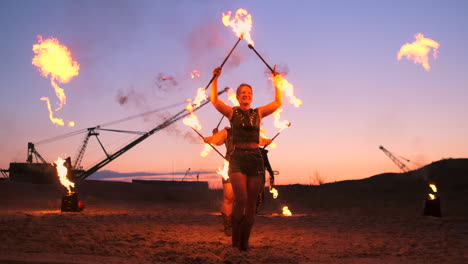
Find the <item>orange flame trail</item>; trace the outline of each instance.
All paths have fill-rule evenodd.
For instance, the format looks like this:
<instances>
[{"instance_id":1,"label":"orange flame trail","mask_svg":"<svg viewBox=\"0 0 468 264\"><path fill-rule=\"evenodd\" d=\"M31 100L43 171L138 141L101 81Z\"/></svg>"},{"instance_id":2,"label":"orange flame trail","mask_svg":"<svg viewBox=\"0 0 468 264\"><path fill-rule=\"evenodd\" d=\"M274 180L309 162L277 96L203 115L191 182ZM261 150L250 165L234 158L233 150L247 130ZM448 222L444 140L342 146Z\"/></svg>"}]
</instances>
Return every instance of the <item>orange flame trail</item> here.
<instances>
[{"instance_id":1,"label":"orange flame trail","mask_svg":"<svg viewBox=\"0 0 468 264\"><path fill-rule=\"evenodd\" d=\"M248 44L255 45L251 37L250 32L252 28L252 18L250 14L244 9L238 9L235 14L235 16L231 19L232 12L230 11L226 14L223 13L222 20L223 24L228 27L230 26L237 36L246 40Z\"/></svg>"},{"instance_id":2,"label":"orange flame trail","mask_svg":"<svg viewBox=\"0 0 468 264\"><path fill-rule=\"evenodd\" d=\"M187 103L186 109L190 114L189 116L183 119L183 123L188 126L197 131L200 131L202 128L201 124L198 118L194 113L194 109L200 105L202 101L206 100L207 99L206 90L202 87L198 89L197 94L195 99L193 101L190 99L187 100L188 104ZM206 157L211 150L211 146L209 144L205 144L204 148L200 154L202 157Z\"/></svg>"},{"instance_id":3,"label":"orange flame trail","mask_svg":"<svg viewBox=\"0 0 468 264\"><path fill-rule=\"evenodd\" d=\"M284 91L284 95L289 98L289 102L295 106L298 107L302 105L302 100L298 99L294 94L294 87L287 79L282 76L282 74L278 74L270 78L270 80L272 80L275 86L279 87L281 91Z\"/></svg>"},{"instance_id":4,"label":"orange flame trail","mask_svg":"<svg viewBox=\"0 0 468 264\"><path fill-rule=\"evenodd\" d=\"M56 164L57 172L59 179L62 185L67 188L68 192L71 193L71 187L75 187L75 185L73 182L69 181L67 177L68 169L64 166L65 160L61 159L63 158L58 157L56 161L54 163Z\"/></svg>"},{"instance_id":5,"label":"orange flame trail","mask_svg":"<svg viewBox=\"0 0 468 264\"><path fill-rule=\"evenodd\" d=\"M416 40L413 42L404 44L400 49L397 57L399 61L405 56L410 60L414 60L414 63L422 64L422 65L426 71L429 71L431 67L429 61L428 55L433 48L433 55L436 60L438 53L438 49L440 46L440 44L432 39L427 38L426 39L422 33L417 33L415 36Z\"/></svg>"},{"instance_id":6,"label":"orange flame trail","mask_svg":"<svg viewBox=\"0 0 468 264\"><path fill-rule=\"evenodd\" d=\"M33 45L33 50L36 55L32 60L32 64L39 68L43 77L51 77L51 83L59 100L59 107L54 110L57 111L61 109L66 102L66 96L63 88L59 87L57 81L61 83L67 83L75 76L79 74L80 65L71 58L71 53L67 47L60 44L58 40L54 38L50 38L45 40L39 34L38 39L38 43ZM55 124L53 120L50 120Z\"/></svg>"}]
</instances>

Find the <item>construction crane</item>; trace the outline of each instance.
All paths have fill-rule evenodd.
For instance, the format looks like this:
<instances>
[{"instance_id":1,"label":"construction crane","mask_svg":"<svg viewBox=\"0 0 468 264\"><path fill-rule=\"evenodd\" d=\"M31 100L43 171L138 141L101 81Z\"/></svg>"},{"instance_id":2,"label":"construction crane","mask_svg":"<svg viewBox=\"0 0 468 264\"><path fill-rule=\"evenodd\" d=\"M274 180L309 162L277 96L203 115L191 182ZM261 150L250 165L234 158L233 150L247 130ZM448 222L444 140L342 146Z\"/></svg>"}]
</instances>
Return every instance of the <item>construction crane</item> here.
<instances>
[{"instance_id":1,"label":"construction crane","mask_svg":"<svg viewBox=\"0 0 468 264\"><path fill-rule=\"evenodd\" d=\"M391 152L386 149L381 145L380 144L379 149L380 149L398 166L402 172L409 172L410 170L407 166L394 155ZM408 162L410 161L407 159L403 159Z\"/></svg>"}]
</instances>

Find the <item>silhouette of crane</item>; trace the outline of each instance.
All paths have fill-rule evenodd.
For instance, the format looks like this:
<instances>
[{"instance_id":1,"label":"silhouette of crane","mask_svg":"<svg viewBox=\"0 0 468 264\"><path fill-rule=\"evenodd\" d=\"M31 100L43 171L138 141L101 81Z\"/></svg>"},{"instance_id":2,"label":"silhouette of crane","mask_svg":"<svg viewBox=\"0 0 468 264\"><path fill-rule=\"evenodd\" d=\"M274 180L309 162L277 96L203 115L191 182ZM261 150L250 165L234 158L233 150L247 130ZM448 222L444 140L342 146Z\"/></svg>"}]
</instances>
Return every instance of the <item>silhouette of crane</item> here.
<instances>
[{"instance_id":1,"label":"silhouette of crane","mask_svg":"<svg viewBox=\"0 0 468 264\"><path fill-rule=\"evenodd\" d=\"M386 149L381 145L380 144L379 149L380 149L398 166L402 172L409 172L410 170L406 165L395 156L389 151ZM411 160L406 159L402 157L405 161L409 162Z\"/></svg>"}]
</instances>

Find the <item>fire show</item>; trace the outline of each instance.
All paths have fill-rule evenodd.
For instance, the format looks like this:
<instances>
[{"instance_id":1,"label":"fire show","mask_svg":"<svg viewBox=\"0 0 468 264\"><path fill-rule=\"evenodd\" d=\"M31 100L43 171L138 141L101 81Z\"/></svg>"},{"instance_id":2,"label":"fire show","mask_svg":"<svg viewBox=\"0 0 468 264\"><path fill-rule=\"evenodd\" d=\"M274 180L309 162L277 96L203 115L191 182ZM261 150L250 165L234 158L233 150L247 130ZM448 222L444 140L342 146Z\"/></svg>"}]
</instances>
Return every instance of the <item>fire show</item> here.
<instances>
[{"instance_id":1,"label":"fire show","mask_svg":"<svg viewBox=\"0 0 468 264\"><path fill-rule=\"evenodd\" d=\"M468 146L465 139L468 128L461 118L468 113L466 78L468 37L464 24L468 3L457 1L419 3L396 1L372 3L340 1L296 2L211 2L183 3L176 1L72 1L19 3L7 0L0 3L0 18L6 40L0 52L4 61L0 83L3 88L0 153L0 263L413 263L467 263L467 232Z\"/></svg>"}]
</instances>

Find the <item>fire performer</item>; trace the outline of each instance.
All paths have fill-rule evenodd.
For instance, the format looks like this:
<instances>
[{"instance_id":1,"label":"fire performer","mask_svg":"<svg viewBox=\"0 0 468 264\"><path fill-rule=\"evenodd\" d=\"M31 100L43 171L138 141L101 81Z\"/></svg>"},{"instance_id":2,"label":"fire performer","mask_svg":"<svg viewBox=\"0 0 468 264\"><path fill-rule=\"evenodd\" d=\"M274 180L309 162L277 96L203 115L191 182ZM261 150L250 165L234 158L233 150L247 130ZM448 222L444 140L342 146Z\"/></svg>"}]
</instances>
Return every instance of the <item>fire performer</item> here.
<instances>
[{"instance_id":1,"label":"fire performer","mask_svg":"<svg viewBox=\"0 0 468 264\"><path fill-rule=\"evenodd\" d=\"M234 195L231 183L230 178L221 177L222 181L223 191L223 202L221 207L221 211L223 222L224 232L226 236L232 236L232 213L233 209ZM226 148L226 152L225 157L228 161L234 149L232 142L232 133L230 132L231 128L230 127L226 127L220 131L218 131L218 128L213 129L213 136L205 137L204 139L205 143L211 144L219 146L220 145L225 144ZM266 146L270 144L272 140L267 138L259 137L259 145ZM261 203L257 202L257 207L256 212L258 212L258 207ZM259 200L264 198L259 195Z\"/></svg>"},{"instance_id":2,"label":"fire performer","mask_svg":"<svg viewBox=\"0 0 468 264\"><path fill-rule=\"evenodd\" d=\"M254 222L256 202L258 195L263 187L264 176L265 172L263 158L259 148L259 138L260 122L262 118L271 114L279 108L283 102L283 93L276 84L276 93L274 101L264 106L254 109L251 108L253 91L250 85L246 84L242 84L237 88L236 97L239 102L240 106L236 107L231 107L218 98L218 79L222 71L220 66L213 71L215 77L212 83L211 92L211 101L215 108L222 114L227 117L231 124L234 150L230 157L229 174L235 198L233 207L232 220L233 231L232 234L232 245L242 250L247 250L249 246L248 243L252 227ZM278 73L273 72L274 76Z\"/></svg>"}]
</instances>

